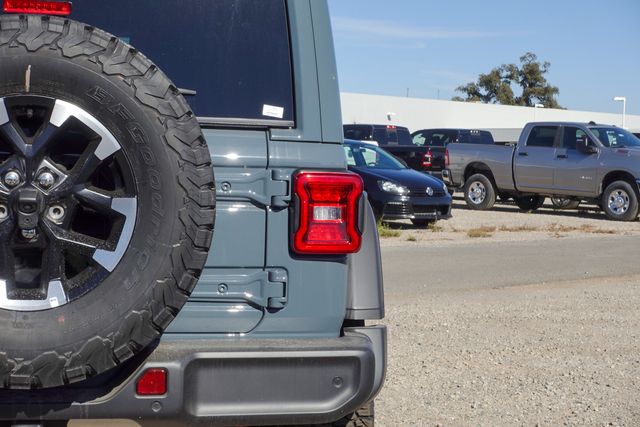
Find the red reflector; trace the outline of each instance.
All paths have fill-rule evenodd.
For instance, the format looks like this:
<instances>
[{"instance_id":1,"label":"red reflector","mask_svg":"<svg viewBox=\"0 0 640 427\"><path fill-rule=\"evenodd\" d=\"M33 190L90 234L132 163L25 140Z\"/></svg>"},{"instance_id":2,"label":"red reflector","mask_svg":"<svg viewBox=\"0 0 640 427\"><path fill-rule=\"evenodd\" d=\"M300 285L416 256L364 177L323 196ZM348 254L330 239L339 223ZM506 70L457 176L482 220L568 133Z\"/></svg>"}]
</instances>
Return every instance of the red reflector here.
<instances>
[{"instance_id":1,"label":"red reflector","mask_svg":"<svg viewBox=\"0 0 640 427\"><path fill-rule=\"evenodd\" d=\"M298 226L293 239L293 248L295 252L302 254L345 254L357 252L360 248L361 242L361 234L358 227L359 213L359 204L363 191L363 182L359 176L351 173L311 172L300 172L294 176L294 189L299 201Z\"/></svg>"},{"instance_id":2,"label":"red reflector","mask_svg":"<svg viewBox=\"0 0 640 427\"><path fill-rule=\"evenodd\" d=\"M3 0L3 9L5 13L13 13L36 14L66 16L70 15L72 8L72 3L67 1L52 1L30 0Z\"/></svg>"},{"instance_id":3,"label":"red reflector","mask_svg":"<svg viewBox=\"0 0 640 427\"><path fill-rule=\"evenodd\" d=\"M145 371L141 377L138 380L136 387L136 393L141 396L159 396L167 394L167 370L163 368L153 368Z\"/></svg>"},{"instance_id":4,"label":"red reflector","mask_svg":"<svg viewBox=\"0 0 640 427\"><path fill-rule=\"evenodd\" d=\"M448 149L446 149L445 152L445 166L447 166L447 168L450 164L450 159Z\"/></svg>"}]
</instances>

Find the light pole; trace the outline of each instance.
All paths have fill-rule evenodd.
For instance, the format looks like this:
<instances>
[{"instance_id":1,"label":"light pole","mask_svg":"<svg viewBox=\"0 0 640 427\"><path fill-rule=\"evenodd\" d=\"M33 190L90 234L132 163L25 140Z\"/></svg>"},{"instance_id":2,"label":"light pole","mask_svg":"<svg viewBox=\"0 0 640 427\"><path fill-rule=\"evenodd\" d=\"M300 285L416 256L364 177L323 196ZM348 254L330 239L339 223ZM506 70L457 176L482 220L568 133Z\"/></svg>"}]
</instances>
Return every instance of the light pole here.
<instances>
[{"instance_id":1,"label":"light pole","mask_svg":"<svg viewBox=\"0 0 640 427\"><path fill-rule=\"evenodd\" d=\"M625 119L626 113L626 97L622 96L618 96L613 98L614 101L618 101L623 103L622 122L622 128L625 129L626 127Z\"/></svg>"},{"instance_id":2,"label":"light pole","mask_svg":"<svg viewBox=\"0 0 640 427\"><path fill-rule=\"evenodd\" d=\"M545 108L546 107L542 104L539 103L535 104L534 105L534 121L536 121L537 114L537 109L541 108Z\"/></svg>"}]
</instances>

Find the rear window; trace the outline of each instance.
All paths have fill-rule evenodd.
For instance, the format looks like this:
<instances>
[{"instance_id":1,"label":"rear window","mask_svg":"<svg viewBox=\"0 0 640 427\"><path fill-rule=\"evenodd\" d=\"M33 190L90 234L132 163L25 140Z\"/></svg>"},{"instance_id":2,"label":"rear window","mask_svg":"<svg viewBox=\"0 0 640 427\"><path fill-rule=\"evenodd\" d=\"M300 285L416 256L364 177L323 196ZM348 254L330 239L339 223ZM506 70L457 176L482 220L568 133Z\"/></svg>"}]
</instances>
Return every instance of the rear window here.
<instances>
[{"instance_id":1,"label":"rear window","mask_svg":"<svg viewBox=\"0 0 640 427\"><path fill-rule=\"evenodd\" d=\"M200 118L214 118L224 123L228 119L247 119L253 121L277 121L290 126L294 120L293 82L287 14L284 0L81 0L74 2L72 18L110 32L140 50L159 66L179 88L195 91L197 95L186 97L195 112Z\"/></svg>"},{"instance_id":2,"label":"rear window","mask_svg":"<svg viewBox=\"0 0 640 427\"><path fill-rule=\"evenodd\" d=\"M532 129L527 141L526 145L533 147L553 147L554 145L556 135L559 128L556 126L537 126Z\"/></svg>"},{"instance_id":3,"label":"rear window","mask_svg":"<svg viewBox=\"0 0 640 427\"><path fill-rule=\"evenodd\" d=\"M490 132L486 131L471 130L469 131L461 131L459 139L459 142L463 143L482 144L494 144L493 138Z\"/></svg>"},{"instance_id":4,"label":"rear window","mask_svg":"<svg viewBox=\"0 0 640 427\"><path fill-rule=\"evenodd\" d=\"M402 127L389 126L385 127L375 127L373 133L373 140L382 145L390 144L391 145L414 145L411 135L408 130L409 129Z\"/></svg>"},{"instance_id":5,"label":"rear window","mask_svg":"<svg viewBox=\"0 0 640 427\"><path fill-rule=\"evenodd\" d=\"M349 139L365 141L372 140L372 126L364 125L344 125L343 130L344 128L344 138Z\"/></svg>"}]
</instances>

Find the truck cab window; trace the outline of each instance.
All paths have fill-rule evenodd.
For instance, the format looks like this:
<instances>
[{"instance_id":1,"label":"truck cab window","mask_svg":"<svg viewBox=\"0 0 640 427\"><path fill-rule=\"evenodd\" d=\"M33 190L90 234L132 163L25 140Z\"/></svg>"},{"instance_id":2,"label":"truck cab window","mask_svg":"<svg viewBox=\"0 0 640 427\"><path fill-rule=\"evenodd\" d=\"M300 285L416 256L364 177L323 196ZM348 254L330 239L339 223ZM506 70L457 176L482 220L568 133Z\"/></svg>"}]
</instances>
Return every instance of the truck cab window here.
<instances>
[{"instance_id":1,"label":"truck cab window","mask_svg":"<svg viewBox=\"0 0 640 427\"><path fill-rule=\"evenodd\" d=\"M562 148L570 149L575 150L576 148L576 144L580 141L588 137L586 133L582 130L578 128L574 127L565 127L564 130Z\"/></svg>"},{"instance_id":2,"label":"truck cab window","mask_svg":"<svg viewBox=\"0 0 640 427\"><path fill-rule=\"evenodd\" d=\"M531 131L527 141L526 145L530 147L542 147L553 148L555 140L559 127L557 126L535 126Z\"/></svg>"}]
</instances>

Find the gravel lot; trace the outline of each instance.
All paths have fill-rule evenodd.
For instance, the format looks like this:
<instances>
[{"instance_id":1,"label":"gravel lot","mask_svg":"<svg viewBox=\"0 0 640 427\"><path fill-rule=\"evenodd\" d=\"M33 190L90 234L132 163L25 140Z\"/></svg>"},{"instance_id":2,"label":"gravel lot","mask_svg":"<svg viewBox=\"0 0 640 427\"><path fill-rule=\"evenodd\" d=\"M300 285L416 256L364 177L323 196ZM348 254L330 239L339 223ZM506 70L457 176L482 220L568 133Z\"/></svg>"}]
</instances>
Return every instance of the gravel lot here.
<instances>
[{"instance_id":1,"label":"gravel lot","mask_svg":"<svg viewBox=\"0 0 640 427\"><path fill-rule=\"evenodd\" d=\"M423 285L412 285L416 291L386 283L387 318L385 322L390 328L389 365L385 387L377 400L376 417L379 426L510 426L515 425L640 426L640 275L637 268L639 251L627 250L630 268L609 277L592 277L576 272L574 280L550 281L519 286L492 287L492 272L509 259L496 259L496 265L476 272L486 284L477 289L428 287L434 282L432 266L416 260L415 267L425 269ZM382 240L383 256L402 247L422 246L440 248L449 256L459 244L486 251L506 241L521 241L523 245L544 247L560 239L575 251L589 252L589 239L600 239L603 247L625 241L631 249L640 245L623 237L640 235L640 222L622 223L607 221L602 214L588 211L556 212L548 208L531 214L517 212L517 208L501 204L496 211L482 212L454 209L454 219L440 222L441 230L418 230L407 223L401 225L401 236ZM385 269L401 277L406 274L406 266L394 266L385 261ZM483 226L488 230L485 237L469 237L469 231ZM545 254L542 248L540 258L530 268L545 268ZM513 242L501 246L518 247L521 243ZM464 204L456 200L457 208Z\"/></svg>"},{"instance_id":2,"label":"gravel lot","mask_svg":"<svg viewBox=\"0 0 640 427\"><path fill-rule=\"evenodd\" d=\"M533 213L522 213L513 203L497 203L492 211L474 211L467 209L464 200L457 193L453 205L453 217L448 220L438 221L435 226L428 229L415 227L408 221L395 221L384 224L393 232L399 232L401 236L382 238L381 246L392 246L405 245L408 239L415 245L433 245L439 242L455 242L463 244L474 239L490 239L496 241L517 241L546 239L550 237L557 238L564 238L580 236L588 236L600 238L604 235L640 235L640 221L628 223L607 220L603 213L597 210L595 206L580 206L578 210L559 211L553 209L548 199L544 207Z\"/></svg>"}]
</instances>

